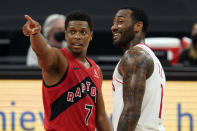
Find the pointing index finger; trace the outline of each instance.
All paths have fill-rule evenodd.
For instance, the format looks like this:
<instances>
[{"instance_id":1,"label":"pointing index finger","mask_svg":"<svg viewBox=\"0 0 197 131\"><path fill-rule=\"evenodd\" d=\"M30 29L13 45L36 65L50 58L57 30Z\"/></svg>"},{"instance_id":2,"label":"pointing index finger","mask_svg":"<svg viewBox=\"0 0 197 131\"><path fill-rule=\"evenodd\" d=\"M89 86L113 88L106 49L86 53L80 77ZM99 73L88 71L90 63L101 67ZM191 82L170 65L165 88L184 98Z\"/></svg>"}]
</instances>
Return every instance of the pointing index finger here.
<instances>
[{"instance_id":1,"label":"pointing index finger","mask_svg":"<svg viewBox=\"0 0 197 131\"><path fill-rule=\"evenodd\" d=\"M33 19L28 15L24 15L24 16L27 20L29 22L32 24L34 23Z\"/></svg>"}]
</instances>

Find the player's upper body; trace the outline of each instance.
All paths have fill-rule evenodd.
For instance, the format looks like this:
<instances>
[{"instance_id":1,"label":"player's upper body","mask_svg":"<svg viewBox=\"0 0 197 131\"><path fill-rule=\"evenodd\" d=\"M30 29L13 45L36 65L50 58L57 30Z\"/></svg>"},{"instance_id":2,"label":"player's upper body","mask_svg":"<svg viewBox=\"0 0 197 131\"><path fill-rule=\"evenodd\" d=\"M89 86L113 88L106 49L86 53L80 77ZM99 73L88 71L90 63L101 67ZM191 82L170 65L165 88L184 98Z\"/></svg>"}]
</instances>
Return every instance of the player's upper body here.
<instances>
[{"instance_id":1,"label":"player's upper body","mask_svg":"<svg viewBox=\"0 0 197 131\"><path fill-rule=\"evenodd\" d=\"M95 62L90 59L86 58L91 65L91 67L87 69L83 65L79 60L66 49L65 48L61 50L65 56L69 64L68 70L59 82L55 85L49 86L43 82L43 100L45 112L45 129L50 130L55 129L59 131L72 130L76 131L80 129L95 131L95 117L97 97L100 92L102 77L99 69Z\"/></svg>"},{"instance_id":2,"label":"player's upper body","mask_svg":"<svg viewBox=\"0 0 197 131\"><path fill-rule=\"evenodd\" d=\"M111 127L105 111L101 88L102 75L101 71L95 63L91 60L86 57L87 49L89 45L90 40L92 40L92 23L91 19L85 12L81 11L73 11L67 15L65 23L65 36L67 43L67 49L59 49L48 46L45 40L40 32L41 28L40 24L27 15L25 15L27 22L23 27L23 32L25 36L30 36L31 45L37 56L39 65L42 70L43 84L43 100L46 118L45 123L45 130L57 130L59 131L70 130L74 131L79 130L94 130L95 126L99 130L111 130ZM96 71L98 78L96 79L93 75ZM74 71L78 71L79 75ZM91 86L86 83L93 84ZM69 122L68 125L64 122ZM83 85L85 84L85 90ZM76 125L73 123L77 122ZM77 111L79 111L77 116ZM79 65L76 67L74 66Z\"/></svg>"},{"instance_id":3,"label":"player's upper body","mask_svg":"<svg viewBox=\"0 0 197 131\"><path fill-rule=\"evenodd\" d=\"M114 23L112 27L113 41L114 45L123 48L124 54L114 70L112 85L113 87L114 103L114 107L112 119L113 125L115 131L149 131L156 130L163 131L164 129L162 124L163 118L163 90L165 87L165 75L161 65L159 61L153 52L144 43L144 38L147 30L148 24L148 20L146 14L140 9L132 7L127 7L119 10L116 14L114 18Z\"/></svg>"},{"instance_id":4,"label":"player's upper body","mask_svg":"<svg viewBox=\"0 0 197 131\"><path fill-rule=\"evenodd\" d=\"M144 44L139 44L134 47L135 48L139 48L142 52L153 60L153 63L154 69L151 75L147 78L144 76L145 83L143 83L143 79L140 83L140 80L138 81L139 83L135 83L132 88L137 88L141 86L144 86L144 92L143 99L141 105L141 111L139 119L135 130L137 131L141 131L154 130L163 131L164 129L162 124L163 120L163 88L165 88L165 83L166 81L164 72L159 60L158 59L151 50L151 49ZM112 83L113 87L113 99L114 103L113 112L113 124L115 131L117 130L118 122L124 106L123 97L123 77L125 77L119 74L118 68L121 66L119 62L116 67L113 75L113 79ZM133 75L137 75L134 77L141 77L140 73L135 72L137 73L133 73ZM133 90L133 95L136 95L136 97L140 97L139 94L134 91ZM143 78L134 78L132 80L136 80ZM137 98L130 98L134 100L140 100ZM139 85L139 86L137 84L145 84L143 85ZM136 102L135 104L140 104ZM135 90L140 92L139 90Z\"/></svg>"}]
</instances>

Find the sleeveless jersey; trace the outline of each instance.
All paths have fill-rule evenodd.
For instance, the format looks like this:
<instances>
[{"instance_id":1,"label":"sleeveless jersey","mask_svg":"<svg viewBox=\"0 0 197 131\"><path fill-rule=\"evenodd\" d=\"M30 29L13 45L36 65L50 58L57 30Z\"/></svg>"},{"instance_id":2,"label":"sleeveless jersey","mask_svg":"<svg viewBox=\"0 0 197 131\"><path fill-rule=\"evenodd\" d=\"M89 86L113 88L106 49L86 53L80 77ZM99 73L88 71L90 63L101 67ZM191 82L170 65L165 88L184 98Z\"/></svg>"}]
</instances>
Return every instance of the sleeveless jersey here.
<instances>
[{"instance_id":1,"label":"sleeveless jersey","mask_svg":"<svg viewBox=\"0 0 197 131\"><path fill-rule=\"evenodd\" d=\"M48 86L43 82L43 86L42 90L43 94L44 113L45 117L44 122L44 126L47 131L80 131L78 130L87 131L95 131L95 116L97 96L100 90L101 84L101 78L99 69L95 62L87 58L86 58L92 66L90 68L86 69L83 64L69 52L65 48L61 50L68 62L68 69L64 76L60 82L53 86Z\"/></svg>"},{"instance_id":2,"label":"sleeveless jersey","mask_svg":"<svg viewBox=\"0 0 197 131\"><path fill-rule=\"evenodd\" d=\"M158 59L149 47L144 44L139 44L135 46L137 46L141 48L145 51L151 56L154 63L154 70L152 74L146 81L145 88L145 92L141 108L141 114L137 125L135 131L164 131L163 124L162 126L163 118L163 94L166 83L165 75L162 67L159 60ZM113 74L112 86L113 90L113 114L112 119L114 130L115 131L117 130L118 122L123 109L124 104L123 99L123 77L119 74L118 69L118 68L120 61L119 62L116 67Z\"/></svg>"}]
</instances>

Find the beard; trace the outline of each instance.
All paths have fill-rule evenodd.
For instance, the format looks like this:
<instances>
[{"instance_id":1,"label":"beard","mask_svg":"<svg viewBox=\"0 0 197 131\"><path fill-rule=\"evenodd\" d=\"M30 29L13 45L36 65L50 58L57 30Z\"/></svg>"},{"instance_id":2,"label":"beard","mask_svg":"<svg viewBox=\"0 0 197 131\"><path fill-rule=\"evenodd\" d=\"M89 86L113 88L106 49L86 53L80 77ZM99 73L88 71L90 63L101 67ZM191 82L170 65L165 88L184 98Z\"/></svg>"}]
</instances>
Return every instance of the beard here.
<instances>
[{"instance_id":1,"label":"beard","mask_svg":"<svg viewBox=\"0 0 197 131\"><path fill-rule=\"evenodd\" d=\"M119 39L115 41L113 41L114 46L117 47L125 48L126 47L129 45L130 41L134 39L135 34L133 30L134 29L134 25L130 25L125 31L120 31L121 35Z\"/></svg>"}]
</instances>

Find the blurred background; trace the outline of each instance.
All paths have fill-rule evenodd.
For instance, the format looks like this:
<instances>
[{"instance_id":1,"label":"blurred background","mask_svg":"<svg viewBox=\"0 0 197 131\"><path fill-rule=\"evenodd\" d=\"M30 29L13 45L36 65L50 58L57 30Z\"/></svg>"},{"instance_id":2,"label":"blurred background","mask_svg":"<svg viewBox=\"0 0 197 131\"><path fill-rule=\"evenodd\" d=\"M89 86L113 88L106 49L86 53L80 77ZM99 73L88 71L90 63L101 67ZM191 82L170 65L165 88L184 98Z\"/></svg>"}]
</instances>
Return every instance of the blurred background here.
<instances>
[{"instance_id":1,"label":"blurred background","mask_svg":"<svg viewBox=\"0 0 197 131\"><path fill-rule=\"evenodd\" d=\"M26 58L29 46L30 46L29 38L23 35L21 29L25 22L24 14L28 14L42 25L47 17L48 15L56 13L65 15L70 11L76 9L82 9L88 12L92 16L94 24L94 36L88 51L88 56L95 60L100 65L104 72L104 78L111 79L112 70L122 54L121 50L112 45L112 35L110 30L115 13L120 7L131 6L136 6L144 9L148 14L150 22L149 29L146 37L149 38L146 42L155 52L162 62L167 74L167 79L197 79L195 66L189 67L178 62L181 54L191 43L190 35L191 33L193 24L197 22L196 7L197 1L193 0L185 1L187 0L128 0L120 1L122 0L94 1L90 0L82 1L66 1L62 0L50 1L44 0L40 1L36 0L20 0L15 3L11 0L4 0L0 5L0 77L4 78L8 74L2 74L1 70L6 71L12 70L14 74L13 70L17 72L19 70L31 70L31 67L26 68ZM17 73L13 76L16 77Z\"/></svg>"},{"instance_id":2,"label":"blurred background","mask_svg":"<svg viewBox=\"0 0 197 131\"><path fill-rule=\"evenodd\" d=\"M109 117L111 115L112 107L112 101L111 80L113 71L122 54L121 50L113 46L112 41L111 26L113 22L113 18L116 12L120 7L131 6L136 6L144 9L147 13L149 17L149 29L147 34L145 43L151 47L162 63L166 74L167 82L165 108L165 125L166 131L192 131L197 130L197 117L197 62L197 52L192 58L192 64L187 61L180 61L181 56L184 51L191 49L191 45L195 45L196 42L195 33L192 37L191 33L194 28L194 24L197 23L197 0L98 0L100 1L90 0L81 1L73 0L27 0L2 0L0 6L0 130L7 131L14 130L18 131L29 130L43 130L42 120L43 120L41 89L41 70L36 66L27 66L26 62L28 50L30 46L29 38L24 36L21 30L26 21L23 14L28 14L42 25L47 17L51 14L57 13L65 15L72 10L78 9L82 9L88 12L92 17L94 24L94 35L88 50L88 56L94 60L102 69L104 77L103 91Z\"/></svg>"}]
</instances>

